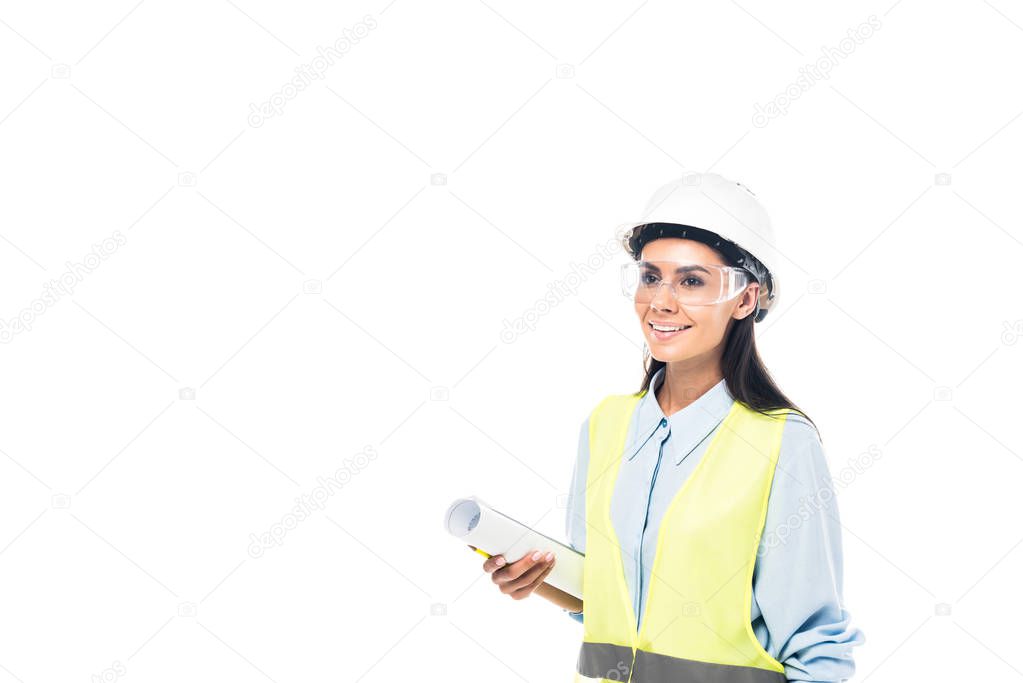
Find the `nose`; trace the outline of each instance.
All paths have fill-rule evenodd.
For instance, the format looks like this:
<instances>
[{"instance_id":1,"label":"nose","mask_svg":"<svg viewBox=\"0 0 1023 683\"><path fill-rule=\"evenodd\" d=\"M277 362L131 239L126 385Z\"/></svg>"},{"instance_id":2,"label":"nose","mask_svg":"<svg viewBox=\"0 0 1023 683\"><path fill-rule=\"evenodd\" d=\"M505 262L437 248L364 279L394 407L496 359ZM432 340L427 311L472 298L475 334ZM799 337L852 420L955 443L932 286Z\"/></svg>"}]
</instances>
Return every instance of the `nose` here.
<instances>
[{"instance_id":1,"label":"nose","mask_svg":"<svg viewBox=\"0 0 1023 683\"><path fill-rule=\"evenodd\" d=\"M668 311L674 311L678 303L675 294L673 285L670 283L661 283L650 302L651 307L659 310Z\"/></svg>"}]
</instances>

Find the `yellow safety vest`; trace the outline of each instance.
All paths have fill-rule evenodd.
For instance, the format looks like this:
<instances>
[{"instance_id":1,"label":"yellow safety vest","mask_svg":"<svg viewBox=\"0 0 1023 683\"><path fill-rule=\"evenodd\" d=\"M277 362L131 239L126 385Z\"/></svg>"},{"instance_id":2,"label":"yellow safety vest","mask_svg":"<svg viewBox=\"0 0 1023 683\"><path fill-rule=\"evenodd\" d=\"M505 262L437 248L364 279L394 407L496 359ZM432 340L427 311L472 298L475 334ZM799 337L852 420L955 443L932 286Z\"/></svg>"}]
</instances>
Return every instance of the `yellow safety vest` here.
<instances>
[{"instance_id":1,"label":"yellow safety vest","mask_svg":"<svg viewBox=\"0 0 1023 683\"><path fill-rule=\"evenodd\" d=\"M753 572L788 408L762 414L735 400L702 458L670 503L660 524L643 620L639 630L625 578L620 546L611 519L611 502L632 414L644 391L635 394L607 396L591 413L589 423L590 450L585 503L587 534L583 581L584 631L575 680L630 681L634 683L785 683L784 667L759 644L750 624Z\"/></svg>"}]
</instances>

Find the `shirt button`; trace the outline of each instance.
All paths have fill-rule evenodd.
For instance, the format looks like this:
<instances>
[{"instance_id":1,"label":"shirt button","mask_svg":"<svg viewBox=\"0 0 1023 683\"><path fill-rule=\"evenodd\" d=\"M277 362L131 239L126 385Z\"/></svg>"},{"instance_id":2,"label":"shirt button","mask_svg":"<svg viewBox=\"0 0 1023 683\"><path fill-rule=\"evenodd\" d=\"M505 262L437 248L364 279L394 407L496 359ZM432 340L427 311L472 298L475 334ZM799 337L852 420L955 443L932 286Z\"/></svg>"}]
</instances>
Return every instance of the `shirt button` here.
<instances>
[{"instance_id":1,"label":"shirt button","mask_svg":"<svg viewBox=\"0 0 1023 683\"><path fill-rule=\"evenodd\" d=\"M667 419L662 417L661 421L660 422L660 427L665 427L667 424Z\"/></svg>"}]
</instances>

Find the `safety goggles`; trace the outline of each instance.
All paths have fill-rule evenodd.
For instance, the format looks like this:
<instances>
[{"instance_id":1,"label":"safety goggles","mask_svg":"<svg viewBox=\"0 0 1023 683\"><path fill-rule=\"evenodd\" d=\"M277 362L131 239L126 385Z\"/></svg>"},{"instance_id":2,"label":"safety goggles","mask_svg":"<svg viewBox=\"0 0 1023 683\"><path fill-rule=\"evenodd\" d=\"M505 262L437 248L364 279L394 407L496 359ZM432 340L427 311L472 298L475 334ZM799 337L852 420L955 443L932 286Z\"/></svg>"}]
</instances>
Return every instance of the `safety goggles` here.
<instances>
[{"instance_id":1,"label":"safety goggles","mask_svg":"<svg viewBox=\"0 0 1023 683\"><path fill-rule=\"evenodd\" d=\"M625 264L621 269L621 281L623 294L637 303L650 303L664 285L668 285L675 299L682 305L710 305L733 299L753 280L749 272L741 268L711 264L674 261L639 261Z\"/></svg>"}]
</instances>

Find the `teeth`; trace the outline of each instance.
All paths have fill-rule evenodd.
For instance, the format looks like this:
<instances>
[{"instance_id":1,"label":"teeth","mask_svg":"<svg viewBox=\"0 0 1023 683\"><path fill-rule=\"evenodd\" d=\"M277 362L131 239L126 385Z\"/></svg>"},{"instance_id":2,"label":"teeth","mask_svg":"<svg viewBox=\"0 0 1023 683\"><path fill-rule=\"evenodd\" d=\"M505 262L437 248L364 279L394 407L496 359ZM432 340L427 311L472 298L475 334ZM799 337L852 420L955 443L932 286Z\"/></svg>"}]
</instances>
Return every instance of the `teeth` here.
<instances>
[{"instance_id":1,"label":"teeth","mask_svg":"<svg viewBox=\"0 0 1023 683\"><path fill-rule=\"evenodd\" d=\"M685 328L682 327L671 327L663 326L651 323L651 326L656 330L666 332L677 331Z\"/></svg>"}]
</instances>

